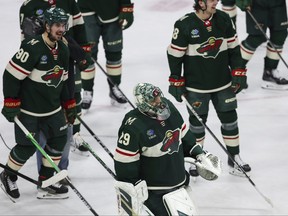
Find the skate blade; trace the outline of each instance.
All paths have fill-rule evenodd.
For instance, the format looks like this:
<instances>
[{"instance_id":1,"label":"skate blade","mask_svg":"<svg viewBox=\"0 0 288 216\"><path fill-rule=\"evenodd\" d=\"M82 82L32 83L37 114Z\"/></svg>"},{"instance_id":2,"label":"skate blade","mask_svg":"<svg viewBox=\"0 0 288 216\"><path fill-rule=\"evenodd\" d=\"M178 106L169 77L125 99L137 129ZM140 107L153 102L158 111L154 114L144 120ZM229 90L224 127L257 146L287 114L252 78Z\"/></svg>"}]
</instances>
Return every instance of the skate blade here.
<instances>
[{"instance_id":1,"label":"skate blade","mask_svg":"<svg viewBox=\"0 0 288 216\"><path fill-rule=\"evenodd\" d=\"M72 152L83 157L89 157L90 156L89 151L84 151L86 152L82 151L81 151L77 148L73 147L71 148L71 152Z\"/></svg>"},{"instance_id":2,"label":"skate blade","mask_svg":"<svg viewBox=\"0 0 288 216\"><path fill-rule=\"evenodd\" d=\"M111 105L118 108L125 109L129 106L128 105L127 103L121 104L123 103L118 103L116 100L112 99L111 99Z\"/></svg>"},{"instance_id":3,"label":"skate blade","mask_svg":"<svg viewBox=\"0 0 288 216\"><path fill-rule=\"evenodd\" d=\"M229 168L229 174L240 177L246 177L246 175L240 170L236 168L230 167ZM246 172L247 176L249 177L251 176L247 173L249 172Z\"/></svg>"},{"instance_id":4,"label":"skate blade","mask_svg":"<svg viewBox=\"0 0 288 216\"><path fill-rule=\"evenodd\" d=\"M69 197L68 193L60 194L52 194L46 191L38 191L37 195L37 199L47 199L51 200L55 199L53 200L58 199L68 199Z\"/></svg>"},{"instance_id":5,"label":"skate blade","mask_svg":"<svg viewBox=\"0 0 288 216\"><path fill-rule=\"evenodd\" d=\"M3 182L0 182L0 186L3 191L10 200L14 203L16 203L16 199L12 197L7 193L5 188L3 184L1 183Z\"/></svg>"},{"instance_id":6,"label":"skate blade","mask_svg":"<svg viewBox=\"0 0 288 216\"><path fill-rule=\"evenodd\" d=\"M263 89L275 90L284 91L288 90L288 85L278 85L278 84L265 81L264 80L261 86Z\"/></svg>"}]
</instances>

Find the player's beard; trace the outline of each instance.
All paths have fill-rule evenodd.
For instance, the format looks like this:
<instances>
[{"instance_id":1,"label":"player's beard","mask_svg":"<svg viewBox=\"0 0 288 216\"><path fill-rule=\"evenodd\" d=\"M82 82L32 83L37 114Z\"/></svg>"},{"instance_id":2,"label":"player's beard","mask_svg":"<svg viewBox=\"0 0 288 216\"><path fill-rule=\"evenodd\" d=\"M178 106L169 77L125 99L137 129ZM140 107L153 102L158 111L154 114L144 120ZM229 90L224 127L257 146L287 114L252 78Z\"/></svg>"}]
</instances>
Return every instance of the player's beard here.
<instances>
[{"instance_id":1,"label":"player's beard","mask_svg":"<svg viewBox=\"0 0 288 216\"><path fill-rule=\"evenodd\" d=\"M51 33L48 33L48 37L51 42L55 42L61 40L64 34L64 32L62 31L58 31L54 34L56 35L52 35Z\"/></svg>"}]
</instances>

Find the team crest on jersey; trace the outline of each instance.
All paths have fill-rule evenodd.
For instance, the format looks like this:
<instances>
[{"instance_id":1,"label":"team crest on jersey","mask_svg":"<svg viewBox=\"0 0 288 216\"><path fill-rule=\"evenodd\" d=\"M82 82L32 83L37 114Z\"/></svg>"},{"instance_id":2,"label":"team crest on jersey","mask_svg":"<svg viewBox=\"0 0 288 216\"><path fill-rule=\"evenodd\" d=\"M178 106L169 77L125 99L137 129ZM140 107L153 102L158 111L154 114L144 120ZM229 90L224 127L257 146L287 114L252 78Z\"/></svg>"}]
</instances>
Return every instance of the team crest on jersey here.
<instances>
[{"instance_id":1,"label":"team crest on jersey","mask_svg":"<svg viewBox=\"0 0 288 216\"><path fill-rule=\"evenodd\" d=\"M179 143L180 137L180 133L179 129L177 129L173 131L169 130L166 133L164 138L162 142L163 144L162 148L161 146L161 151L166 152L168 152L168 154L172 154L179 151L180 141Z\"/></svg>"},{"instance_id":2,"label":"team crest on jersey","mask_svg":"<svg viewBox=\"0 0 288 216\"><path fill-rule=\"evenodd\" d=\"M220 38L210 37L207 41L200 45L200 46L197 50L197 52L201 54L204 58L216 58L220 51L220 48L223 42L223 38Z\"/></svg>"},{"instance_id":3,"label":"team crest on jersey","mask_svg":"<svg viewBox=\"0 0 288 216\"><path fill-rule=\"evenodd\" d=\"M52 86L56 88L57 88L60 83L61 83L63 74L64 73L64 69L59 66L55 66L53 69L49 70L46 74L42 76L42 78L46 83L48 86Z\"/></svg>"},{"instance_id":4,"label":"team crest on jersey","mask_svg":"<svg viewBox=\"0 0 288 216\"><path fill-rule=\"evenodd\" d=\"M197 29L192 29L191 34L191 38L196 38L200 37L199 32L199 30Z\"/></svg>"}]
</instances>

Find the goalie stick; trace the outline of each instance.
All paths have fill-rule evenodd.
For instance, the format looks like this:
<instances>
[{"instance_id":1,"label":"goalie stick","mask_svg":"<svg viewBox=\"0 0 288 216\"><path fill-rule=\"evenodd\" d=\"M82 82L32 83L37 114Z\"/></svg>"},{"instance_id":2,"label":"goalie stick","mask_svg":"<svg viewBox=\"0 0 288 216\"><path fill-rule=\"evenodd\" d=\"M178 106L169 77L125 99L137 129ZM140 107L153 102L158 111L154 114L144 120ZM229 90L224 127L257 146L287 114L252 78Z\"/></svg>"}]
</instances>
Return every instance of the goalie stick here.
<instances>
[{"instance_id":1,"label":"goalie stick","mask_svg":"<svg viewBox=\"0 0 288 216\"><path fill-rule=\"evenodd\" d=\"M43 149L39 144L34 138L33 136L20 121L17 116L14 119L15 123L17 124L24 133L36 147L41 153L48 161L52 167L56 170L57 173L61 172L60 171L59 167L57 166L51 158ZM81 194L72 183L70 179L68 177L64 178L67 180L68 184L80 199L85 205L93 214L93 215L98 216L98 215L96 212L88 202Z\"/></svg>"},{"instance_id":2,"label":"goalie stick","mask_svg":"<svg viewBox=\"0 0 288 216\"><path fill-rule=\"evenodd\" d=\"M9 171L16 175L21 177L26 180L43 188L45 188L58 182L67 177L68 173L67 170L62 170L53 176L46 180L42 181L37 181L17 171L16 171L5 165L0 163L0 167Z\"/></svg>"},{"instance_id":3,"label":"goalie stick","mask_svg":"<svg viewBox=\"0 0 288 216\"><path fill-rule=\"evenodd\" d=\"M224 146L218 139L216 136L210 129L203 121L202 119L194 109L189 103L184 95L182 95L181 98L185 103L188 108L198 120L207 130L212 136L215 140L228 156L239 168L243 173L245 176L256 190L265 200L267 202L271 205L272 209L273 208L273 204L270 199L263 194L256 186L254 182L252 180L247 174L243 168L238 164Z\"/></svg>"}]
</instances>

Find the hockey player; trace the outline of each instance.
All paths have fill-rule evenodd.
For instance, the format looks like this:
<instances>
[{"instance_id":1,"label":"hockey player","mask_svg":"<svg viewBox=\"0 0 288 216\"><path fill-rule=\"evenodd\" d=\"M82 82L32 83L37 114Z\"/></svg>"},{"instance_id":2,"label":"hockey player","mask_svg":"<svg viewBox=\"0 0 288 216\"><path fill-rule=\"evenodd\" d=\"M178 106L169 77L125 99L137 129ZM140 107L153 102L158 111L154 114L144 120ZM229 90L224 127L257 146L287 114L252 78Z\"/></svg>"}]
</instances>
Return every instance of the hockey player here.
<instances>
[{"instance_id":1,"label":"hockey player","mask_svg":"<svg viewBox=\"0 0 288 216\"><path fill-rule=\"evenodd\" d=\"M287 26L288 28L286 0L273 1L267 0L222 0L223 7L226 8L230 5L234 8L235 4L243 11L250 10L251 13L265 32L269 27L270 35L270 39L277 51L267 42L267 48L266 55L264 59L264 70L262 78L262 88L280 90L288 90L288 79L283 76L277 69L279 63L280 57L276 52L282 53L283 48L287 35ZM247 64L254 54L257 48L263 43L267 41L266 37L261 31L247 12L246 14L246 26L248 35L246 39L241 42L241 53L243 61L243 65ZM230 17L234 15L229 12Z\"/></svg>"},{"instance_id":2,"label":"hockey player","mask_svg":"<svg viewBox=\"0 0 288 216\"><path fill-rule=\"evenodd\" d=\"M200 144L196 144L196 139L184 122L182 117L179 112L171 102L165 98L159 88L149 83L138 83L134 89L134 93L137 108L130 111L125 115L118 133L118 141L116 151L114 157L114 163L117 179L115 187L117 192L119 208L119 215L143 215L141 211L143 204L155 215L167 216L176 214L179 207L186 209L186 213L182 211L183 215L191 215L195 211L195 207L184 187L189 185L189 175L186 171L184 165L184 157L192 157L196 158L203 163L214 161L215 168L220 169L220 161L217 157L207 152L204 152ZM172 201L171 204L169 197L173 198L175 195L182 204ZM218 176L211 173L210 180L215 180Z\"/></svg>"},{"instance_id":3,"label":"hockey player","mask_svg":"<svg viewBox=\"0 0 288 216\"><path fill-rule=\"evenodd\" d=\"M23 40L20 48L6 66L3 76L3 84L4 104L2 113L9 122L13 122L16 115L30 133L34 135L35 139L39 141L39 133L41 129L47 138L47 143L45 147L46 152L57 165L60 161L63 149L67 139L67 127L66 118L69 124L73 124L77 114L76 109L76 103L74 99L70 97L67 84L69 57L69 51L67 45L61 40L67 30L68 16L61 8L52 8L44 12L45 28L45 32L41 35ZM13 170L18 171L36 151L36 148L17 125L15 123L15 136L16 144L11 151L6 165ZM5 169L1 174L1 186L11 198L17 199L20 195L16 182L17 176ZM56 185L52 185L47 188L39 188L37 196L39 198L47 197L68 198L68 188L62 185ZM39 174L39 181L50 178L56 172L49 163L47 159L43 157L43 162ZM64 114L65 109L66 119Z\"/></svg>"},{"instance_id":4,"label":"hockey player","mask_svg":"<svg viewBox=\"0 0 288 216\"><path fill-rule=\"evenodd\" d=\"M87 35L88 40L94 44L92 48L92 57L96 62L99 48L99 43L100 37L102 37L104 52L105 50L107 79L109 85L110 91L109 95L111 99L111 104L116 106L125 107L127 103L126 99L122 94L117 87L121 84L122 68L122 60L123 38L123 30L128 28L132 25L134 17L133 16L133 5L130 0L78 0L79 7L83 15L86 27ZM82 108L88 110L91 105L93 97L93 91L95 72L95 66L93 63L89 68L81 72L83 92Z\"/></svg>"},{"instance_id":5,"label":"hockey player","mask_svg":"<svg viewBox=\"0 0 288 216\"><path fill-rule=\"evenodd\" d=\"M43 11L51 7L61 7L69 16L69 28L64 37L68 42L70 52L69 71L69 75L68 82L69 84L71 97L75 97L76 101L77 112L80 117L81 115L81 75L79 71L77 72L76 68L85 69L93 62L91 58L91 53L86 51L91 51L90 46L87 41L85 27L83 18L75 0L54 0L50 1L44 0L27 0L22 5L20 9L20 25L22 37L23 38L27 37L27 33L29 36L29 31L32 26L30 21L27 24L27 20L39 20L38 33L41 32L41 19L43 16ZM62 160L60 164L61 169L67 169L69 162L68 156L69 158L70 145L72 145L72 149L74 152L78 152L83 155L89 155L88 151L82 144L80 136L80 122L76 119L73 125L73 130L70 126L68 129L70 134L73 134L73 137L68 139L67 147L65 148ZM41 143L45 143L45 138L41 136ZM38 158L41 157L41 153L37 151ZM76 46L80 46L84 49L80 49ZM37 30L35 30L35 34L37 34ZM74 132L70 132L71 129Z\"/></svg>"},{"instance_id":6,"label":"hockey player","mask_svg":"<svg viewBox=\"0 0 288 216\"><path fill-rule=\"evenodd\" d=\"M241 66L241 58L240 49L235 28L227 14L217 9L218 0L195 0L194 8L195 12L187 14L175 22L171 43L168 47L167 51L168 61L170 69L169 85L169 93L173 95L177 101L182 102L181 96L185 94L188 101L206 124L208 116L209 104L211 101L221 122L221 131L224 142L228 151L247 173L251 170L250 166L241 160L240 156L239 137L239 132L237 120L237 103L236 94L240 92L246 85L246 68ZM203 145L205 137L205 128L193 114L189 109L189 115L190 129L195 134L197 142ZM231 174L241 175L242 173L232 160L228 159ZM197 175L197 172L191 171L191 175Z\"/></svg>"}]
</instances>

